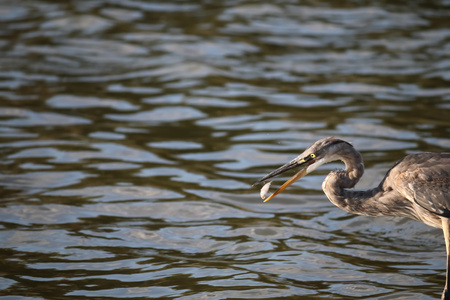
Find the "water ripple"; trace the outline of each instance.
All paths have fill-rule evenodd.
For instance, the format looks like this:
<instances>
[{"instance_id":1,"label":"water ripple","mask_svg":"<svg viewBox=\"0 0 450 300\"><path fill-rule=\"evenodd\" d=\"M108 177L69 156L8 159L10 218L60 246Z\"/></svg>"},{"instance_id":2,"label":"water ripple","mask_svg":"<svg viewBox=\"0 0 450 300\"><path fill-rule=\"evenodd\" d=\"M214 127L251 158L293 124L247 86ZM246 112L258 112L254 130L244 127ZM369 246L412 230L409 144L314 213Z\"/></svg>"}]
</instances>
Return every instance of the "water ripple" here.
<instances>
[{"instance_id":1,"label":"water ripple","mask_svg":"<svg viewBox=\"0 0 450 300\"><path fill-rule=\"evenodd\" d=\"M321 184L328 171L344 167L339 163L331 163L295 183L274 200L264 204L252 182L295 157L317 139L333 135L350 141L363 155L366 172L356 188L376 187L392 164L406 154L425 151L449 151L450 70L448 17L450 12L447 1L395 3L365 2L305 2L273 1L269 3L242 1L201 2L185 1L102 0L59 2L31 0L18 4L8 0L0 3L0 99L0 182L1 298L40 299L96 298L221 299L439 299L445 280L445 251L441 231L403 218L373 218L351 215L333 206L321 192ZM273 186L279 186L288 175L274 179Z\"/></svg>"}]
</instances>

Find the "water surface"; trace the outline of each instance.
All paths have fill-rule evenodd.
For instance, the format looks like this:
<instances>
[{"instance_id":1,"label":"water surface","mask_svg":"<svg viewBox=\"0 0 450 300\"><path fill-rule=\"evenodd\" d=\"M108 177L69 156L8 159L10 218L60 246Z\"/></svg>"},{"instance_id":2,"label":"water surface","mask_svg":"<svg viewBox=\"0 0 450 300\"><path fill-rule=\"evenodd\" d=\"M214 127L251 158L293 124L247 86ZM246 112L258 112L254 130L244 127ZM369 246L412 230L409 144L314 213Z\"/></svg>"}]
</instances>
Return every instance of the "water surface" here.
<instances>
[{"instance_id":1,"label":"water surface","mask_svg":"<svg viewBox=\"0 0 450 300\"><path fill-rule=\"evenodd\" d=\"M450 3L444 0L431 2L333 1L306 2L282 0L268 2L234 1L174 1L164 2L137 0L49 1L27 0L20 3L6 0L0 4L0 192L0 234L1 246L0 299L394 299L438 299L445 281L445 249L441 231L408 219L356 217L334 207L321 192L321 183L327 172L342 166L335 162L308 176L268 203L262 203L252 182L297 155L317 139L332 135L351 141L364 157L366 173L357 188L369 188L379 183L388 168L404 155L422 151L450 151ZM272 185L282 184L283 176Z\"/></svg>"}]
</instances>

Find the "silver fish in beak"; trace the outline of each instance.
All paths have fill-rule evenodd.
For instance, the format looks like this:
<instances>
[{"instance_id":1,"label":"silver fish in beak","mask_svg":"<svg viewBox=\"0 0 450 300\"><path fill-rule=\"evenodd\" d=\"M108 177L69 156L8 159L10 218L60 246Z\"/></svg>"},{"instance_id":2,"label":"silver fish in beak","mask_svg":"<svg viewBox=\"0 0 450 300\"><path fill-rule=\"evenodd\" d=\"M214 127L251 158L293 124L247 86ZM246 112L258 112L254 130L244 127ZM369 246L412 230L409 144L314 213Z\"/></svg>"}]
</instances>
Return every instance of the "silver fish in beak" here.
<instances>
[{"instance_id":1,"label":"silver fish in beak","mask_svg":"<svg viewBox=\"0 0 450 300\"><path fill-rule=\"evenodd\" d=\"M253 184L254 186L266 180L274 177L292 169L297 168L301 168L298 172L283 184L282 186L266 199L265 198L264 203L268 201L284 190L293 183L308 173L308 167L315 162L315 154L310 154L305 157L300 156L286 164L268 174ZM268 191L270 184L265 184L261 190L261 198L264 199Z\"/></svg>"}]
</instances>

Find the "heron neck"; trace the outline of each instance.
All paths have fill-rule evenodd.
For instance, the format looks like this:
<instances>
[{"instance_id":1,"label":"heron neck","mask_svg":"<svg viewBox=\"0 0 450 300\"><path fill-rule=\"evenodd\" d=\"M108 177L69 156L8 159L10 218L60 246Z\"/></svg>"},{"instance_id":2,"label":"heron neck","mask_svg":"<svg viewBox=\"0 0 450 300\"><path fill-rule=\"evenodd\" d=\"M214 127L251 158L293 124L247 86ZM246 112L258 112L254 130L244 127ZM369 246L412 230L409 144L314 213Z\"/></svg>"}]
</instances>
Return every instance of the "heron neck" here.
<instances>
[{"instance_id":1,"label":"heron neck","mask_svg":"<svg viewBox=\"0 0 450 300\"><path fill-rule=\"evenodd\" d=\"M332 172L338 175L335 181L330 181L334 188L338 188L342 189L349 188L353 188L357 183L363 175L364 171L364 167L363 160L361 154L352 147L348 147L340 153L338 153L338 159L345 163L345 169Z\"/></svg>"},{"instance_id":2,"label":"heron neck","mask_svg":"<svg viewBox=\"0 0 450 300\"><path fill-rule=\"evenodd\" d=\"M331 202L342 209L351 213L370 216L403 216L418 219L412 209L410 201L400 196L395 198L397 202L396 206L388 205L393 198L389 190L384 189L383 185L384 179L379 186L365 191L355 190L352 189L363 175L364 167L361 155L355 149L348 149L345 155L340 154L340 159L344 162L346 166L345 170L332 171L323 182L322 187L325 193ZM398 209L400 208L409 208L407 209Z\"/></svg>"},{"instance_id":3,"label":"heron neck","mask_svg":"<svg viewBox=\"0 0 450 300\"><path fill-rule=\"evenodd\" d=\"M354 199L359 199L359 201L367 197L372 197L376 193L376 189L365 191L357 191L347 190L354 187L362 176L364 172L364 166L362 158L359 152L352 147L346 149L338 154L339 160L345 163L345 169L331 172L324 181L322 185L323 190L330 201L340 208L353 213L359 213L354 208L358 209L359 205Z\"/></svg>"}]
</instances>

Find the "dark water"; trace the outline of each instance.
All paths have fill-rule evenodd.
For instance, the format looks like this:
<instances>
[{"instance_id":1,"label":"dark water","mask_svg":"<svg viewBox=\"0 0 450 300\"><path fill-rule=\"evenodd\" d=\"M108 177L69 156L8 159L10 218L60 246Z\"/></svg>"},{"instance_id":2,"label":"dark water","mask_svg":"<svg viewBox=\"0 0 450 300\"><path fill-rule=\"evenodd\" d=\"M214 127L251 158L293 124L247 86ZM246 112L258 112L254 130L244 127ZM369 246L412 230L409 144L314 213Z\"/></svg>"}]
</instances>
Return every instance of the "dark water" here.
<instances>
[{"instance_id":1,"label":"dark water","mask_svg":"<svg viewBox=\"0 0 450 300\"><path fill-rule=\"evenodd\" d=\"M421 151L450 151L450 1L236 1L174 1L112 0L72 1L0 1L0 192L0 299L342 299L438 299L445 281L445 250L441 231L410 220L395 218L371 218L350 215L333 206L321 192L321 182L328 171L341 166L337 163L325 166L267 204L261 201L258 188L250 188L256 179L292 158L317 139L332 135L351 141L363 154L367 171L358 188L376 185L390 166L406 154Z\"/></svg>"}]
</instances>

